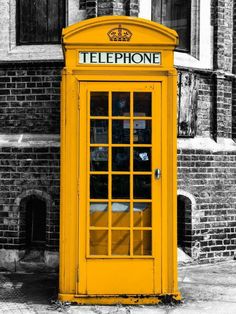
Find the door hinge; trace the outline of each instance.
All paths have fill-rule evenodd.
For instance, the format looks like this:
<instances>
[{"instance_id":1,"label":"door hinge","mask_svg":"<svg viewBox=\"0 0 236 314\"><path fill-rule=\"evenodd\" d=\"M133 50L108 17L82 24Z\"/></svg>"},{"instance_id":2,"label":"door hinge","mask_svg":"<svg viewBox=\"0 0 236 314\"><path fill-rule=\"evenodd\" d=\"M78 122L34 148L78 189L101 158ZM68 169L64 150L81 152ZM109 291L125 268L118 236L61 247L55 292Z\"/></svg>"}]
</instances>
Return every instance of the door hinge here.
<instances>
[{"instance_id":1,"label":"door hinge","mask_svg":"<svg viewBox=\"0 0 236 314\"><path fill-rule=\"evenodd\" d=\"M78 98L78 110L80 110L80 95Z\"/></svg>"}]
</instances>

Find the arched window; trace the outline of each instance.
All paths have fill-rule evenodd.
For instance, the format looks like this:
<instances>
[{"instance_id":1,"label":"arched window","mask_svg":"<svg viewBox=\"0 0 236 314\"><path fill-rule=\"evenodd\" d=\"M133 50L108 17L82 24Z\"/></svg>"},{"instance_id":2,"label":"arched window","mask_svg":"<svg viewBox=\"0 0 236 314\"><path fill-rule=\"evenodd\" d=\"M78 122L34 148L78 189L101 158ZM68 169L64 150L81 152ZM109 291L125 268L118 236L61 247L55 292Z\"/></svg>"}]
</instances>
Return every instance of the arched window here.
<instances>
[{"instance_id":1,"label":"arched window","mask_svg":"<svg viewBox=\"0 0 236 314\"><path fill-rule=\"evenodd\" d=\"M192 218L191 220L192 214L192 203L191 199L186 196L182 195L178 195L177 203L178 215L178 247L182 248L186 253L190 254L191 250L192 234Z\"/></svg>"},{"instance_id":2,"label":"arched window","mask_svg":"<svg viewBox=\"0 0 236 314\"><path fill-rule=\"evenodd\" d=\"M25 236L25 245L26 249L30 250L32 249L41 250L45 248L46 238L46 201L34 195L32 195L25 198L21 201L21 211L22 223L21 228Z\"/></svg>"}]
</instances>

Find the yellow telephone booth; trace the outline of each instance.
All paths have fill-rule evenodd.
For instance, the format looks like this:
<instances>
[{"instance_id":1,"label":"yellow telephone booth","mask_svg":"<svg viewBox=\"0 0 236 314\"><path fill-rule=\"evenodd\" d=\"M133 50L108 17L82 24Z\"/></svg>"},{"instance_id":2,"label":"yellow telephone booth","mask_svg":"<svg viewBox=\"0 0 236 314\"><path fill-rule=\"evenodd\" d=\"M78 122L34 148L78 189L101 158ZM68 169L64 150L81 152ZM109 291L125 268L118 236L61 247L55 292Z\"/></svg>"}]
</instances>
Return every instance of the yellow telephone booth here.
<instances>
[{"instance_id":1,"label":"yellow telephone booth","mask_svg":"<svg viewBox=\"0 0 236 314\"><path fill-rule=\"evenodd\" d=\"M62 72L61 107L61 191L60 254L60 285L59 298L63 301L71 301L83 304L112 304L116 303L133 304L157 304L163 296L169 296L180 300L177 284L176 182L176 81L177 73L173 66L173 51L178 41L176 32L156 23L138 18L110 16L90 19L68 27L63 30L63 45L65 56L65 67Z\"/></svg>"}]
</instances>

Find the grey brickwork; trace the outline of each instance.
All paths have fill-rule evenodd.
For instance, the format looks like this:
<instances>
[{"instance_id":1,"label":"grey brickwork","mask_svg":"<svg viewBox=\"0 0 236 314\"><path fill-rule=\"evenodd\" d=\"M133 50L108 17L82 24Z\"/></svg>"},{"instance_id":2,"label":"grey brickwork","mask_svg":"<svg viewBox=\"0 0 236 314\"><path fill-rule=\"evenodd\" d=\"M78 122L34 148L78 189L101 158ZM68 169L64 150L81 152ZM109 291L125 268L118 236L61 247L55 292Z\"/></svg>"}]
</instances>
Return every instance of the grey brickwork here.
<instances>
[{"instance_id":1,"label":"grey brickwork","mask_svg":"<svg viewBox=\"0 0 236 314\"><path fill-rule=\"evenodd\" d=\"M56 134L60 132L60 106L59 102L60 98L60 90L61 70L63 66L63 62L45 62L37 63L33 62L27 63L17 63L13 64L9 62L0 65L1 68L0 73L0 133L27 133Z\"/></svg>"},{"instance_id":2,"label":"grey brickwork","mask_svg":"<svg viewBox=\"0 0 236 314\"><path fill-rule=\"evenodd\" d=\"M58 145L47 147L46 139L43 144L36 143L30 147L25 147L24 142L19 145L15 143L9 147L10 145L0 148L0 239L0 249L16 249L23 250L25 246L25 233L22 227L25 221L24 214L21 208L21 203L27 196L34 195L46 200L48 194L50 199L50 204L48 204L47 215L46 249L51 250L58 250L59 228L59 175L60 171L59 162L60 162Z\"/></svg>"}]
</instances>

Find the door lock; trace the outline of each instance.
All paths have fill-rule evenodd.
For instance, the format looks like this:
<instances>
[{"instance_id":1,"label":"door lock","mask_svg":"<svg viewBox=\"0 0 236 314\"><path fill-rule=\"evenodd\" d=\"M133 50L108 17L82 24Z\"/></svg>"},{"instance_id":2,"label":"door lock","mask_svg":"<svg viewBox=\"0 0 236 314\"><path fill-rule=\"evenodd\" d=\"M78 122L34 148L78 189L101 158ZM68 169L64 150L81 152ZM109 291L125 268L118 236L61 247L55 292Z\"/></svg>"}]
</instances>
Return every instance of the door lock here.
<instances>
[{"instance_id":1,"label":"door lock","mask_svg":"<svg viewBox=\"0 0 236 314\"><path fill-rule=\"evenodd\" d=\"M155 168L155 179L158 180L160 179L161 175L161 171L158 167L156 170Z\"/></svg>"}]
</instances>

